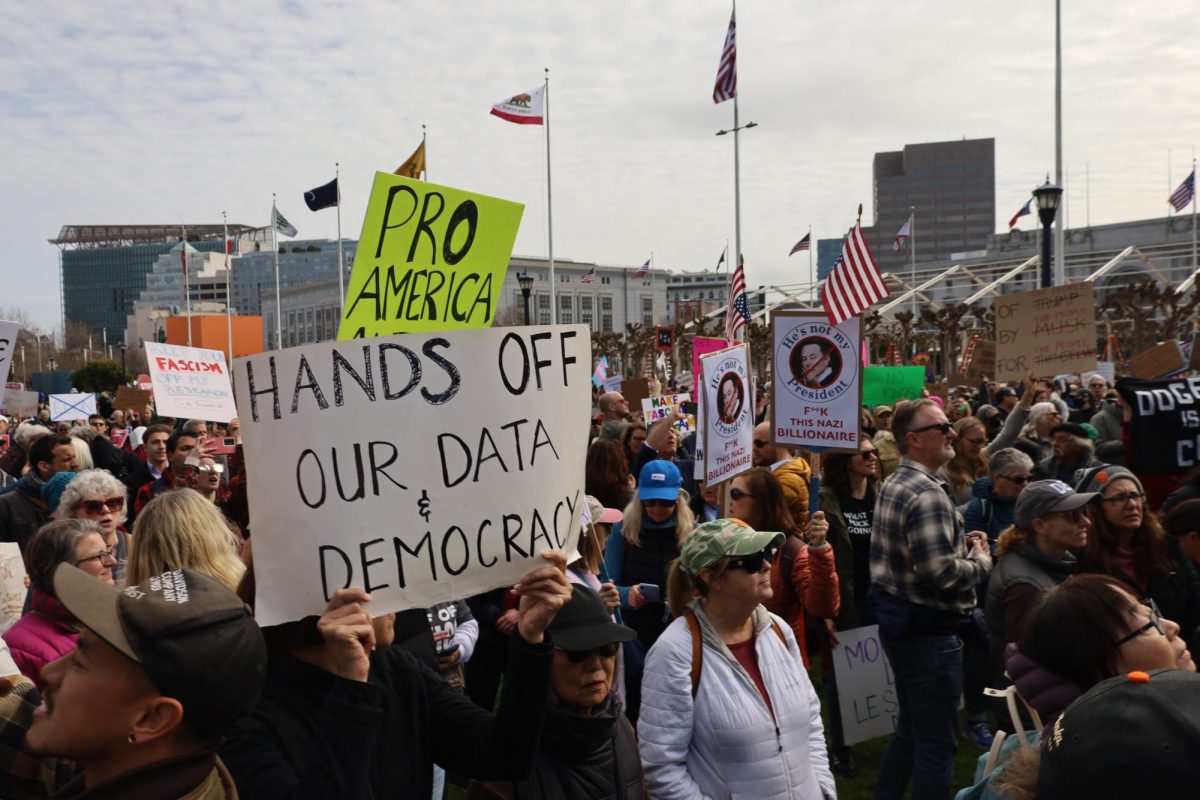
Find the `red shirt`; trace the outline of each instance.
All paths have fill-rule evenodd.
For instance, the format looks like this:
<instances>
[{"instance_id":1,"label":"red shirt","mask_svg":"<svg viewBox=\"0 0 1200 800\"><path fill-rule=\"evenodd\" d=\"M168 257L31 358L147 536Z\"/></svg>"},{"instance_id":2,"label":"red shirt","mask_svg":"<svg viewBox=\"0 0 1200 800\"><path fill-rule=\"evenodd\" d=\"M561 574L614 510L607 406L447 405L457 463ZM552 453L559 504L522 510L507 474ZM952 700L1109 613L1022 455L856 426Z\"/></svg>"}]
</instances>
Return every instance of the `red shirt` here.
<instances>
[{"instance_id":1,"label":"red shirt","mask_svg":"<svg viewBox=\"0 0 1200 800\"><path fill-rule=\"evenodd\" d=\"M741 666L747 671L764 700L773 719L774 715L773 708L758 665L758 661L753 638L742 643L726 645Z\"/></svg>"}]
</instances>

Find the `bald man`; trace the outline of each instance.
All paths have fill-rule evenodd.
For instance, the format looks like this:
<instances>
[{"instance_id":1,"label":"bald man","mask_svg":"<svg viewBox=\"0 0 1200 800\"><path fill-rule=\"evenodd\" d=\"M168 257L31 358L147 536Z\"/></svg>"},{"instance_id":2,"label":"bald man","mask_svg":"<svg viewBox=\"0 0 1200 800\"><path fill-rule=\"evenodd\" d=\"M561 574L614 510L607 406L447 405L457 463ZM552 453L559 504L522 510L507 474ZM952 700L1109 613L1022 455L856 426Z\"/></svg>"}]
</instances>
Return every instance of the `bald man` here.
<instances>
[{"instance_id":1,"label":"bald man","mask_svg":"<svg viewBox=\"0 0 1200 800\"><path fill-rule=\"evenodd\" d=\"M599 410L603 416L603 421L613 420L618 421L628 421L631 416L628 403L620 392L613 391L602 394L598 399L597 404Z\"/></svg>"},{"instance_id":2,"label":"bald man","mask_svg":"<svg viewBox=\"0 0 1200 800\"><path fill-rule=\"evenodd\" d=\"M810 494L809 489L811 469L807 461L801 457L793 457L788 449L773 443L770 422L765 421L755 426L753 433L753 466L769 468L780 482L790 513L798 526L803 526L807 518Z\"/></svg>"}]
</instances>

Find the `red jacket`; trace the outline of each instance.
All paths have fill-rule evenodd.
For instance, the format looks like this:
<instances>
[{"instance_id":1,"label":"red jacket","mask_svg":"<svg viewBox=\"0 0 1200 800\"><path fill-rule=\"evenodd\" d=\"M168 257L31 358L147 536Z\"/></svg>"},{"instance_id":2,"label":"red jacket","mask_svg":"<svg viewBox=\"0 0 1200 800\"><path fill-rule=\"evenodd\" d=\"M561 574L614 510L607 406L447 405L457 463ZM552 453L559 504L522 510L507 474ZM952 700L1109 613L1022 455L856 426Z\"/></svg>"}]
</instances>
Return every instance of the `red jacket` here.
<instances>
[{"instance_id":1,"label":"red jacket","mask_svg":"<svg viewBox=\"0 0 1200 800\"><path fill-rule=\"evenodd\" d=\"M796 537L789 536L782 551L771 566L770 578L773 595L764 605L772 612L786 620L792 628L800 648L805 665L810 666L805 641L805 613L820 619L836 618L840 608L839 582L835 567L833 548L827 544L818 548L811 548ZM784 564L791 562L790 575L784 575Z\"/></svg>"}]
</instances>

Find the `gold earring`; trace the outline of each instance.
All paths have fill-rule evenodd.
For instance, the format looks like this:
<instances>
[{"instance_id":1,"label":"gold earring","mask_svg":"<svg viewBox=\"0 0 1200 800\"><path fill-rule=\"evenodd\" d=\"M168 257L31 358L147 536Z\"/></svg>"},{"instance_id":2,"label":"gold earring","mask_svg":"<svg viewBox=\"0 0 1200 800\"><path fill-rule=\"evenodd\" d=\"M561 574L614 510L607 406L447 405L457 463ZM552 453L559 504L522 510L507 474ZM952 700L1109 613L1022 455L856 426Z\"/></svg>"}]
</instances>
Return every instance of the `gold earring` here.
<instances>
[{"instance_id":1,"label":"gold earring","mask_svg":"<svg viewBox=\"0 0 1200 800\"><path fill-rule=\"evenodd\" d=\"M137 743L136 742L135 735L131 732L127 738L128 743L133 744Z\"/></svg>"}]
</instances>

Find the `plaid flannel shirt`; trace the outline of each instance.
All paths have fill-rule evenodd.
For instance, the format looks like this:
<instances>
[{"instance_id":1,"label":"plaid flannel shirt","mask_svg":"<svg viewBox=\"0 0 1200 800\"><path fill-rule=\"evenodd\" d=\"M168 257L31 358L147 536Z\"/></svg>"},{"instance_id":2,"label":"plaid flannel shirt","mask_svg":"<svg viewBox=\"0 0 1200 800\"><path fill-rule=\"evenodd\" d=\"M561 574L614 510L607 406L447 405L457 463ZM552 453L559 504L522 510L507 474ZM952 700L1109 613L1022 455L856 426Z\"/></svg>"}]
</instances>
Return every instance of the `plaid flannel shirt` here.
<instances>
[{"instance_id":1,"label":"plaid flannel shirt","mask_svg":"<svg viewBox=\"0 0 1200 800\"><path fill-rule=\"evenodd\" d=\"M902 458L899 467L880 487L875 508L871 536L870 573L872 583L881 590L912 603L958 613L969 612L976 604L975 586L991 570L991 558L985 554L968 557L961 517L955 509L948 484L926 467L910 459Z\"/></svg>"}]
</instances>

